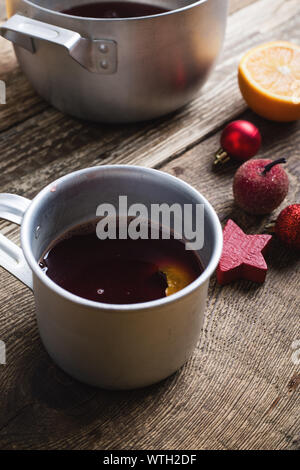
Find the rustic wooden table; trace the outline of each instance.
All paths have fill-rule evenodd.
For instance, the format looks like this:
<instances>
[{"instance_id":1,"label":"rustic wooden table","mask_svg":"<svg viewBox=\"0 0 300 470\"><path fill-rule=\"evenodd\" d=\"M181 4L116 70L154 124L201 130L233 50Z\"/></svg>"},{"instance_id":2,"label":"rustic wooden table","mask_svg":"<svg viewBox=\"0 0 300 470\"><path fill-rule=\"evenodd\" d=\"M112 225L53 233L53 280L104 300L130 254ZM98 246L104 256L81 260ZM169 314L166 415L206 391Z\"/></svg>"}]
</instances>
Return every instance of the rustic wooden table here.
<instances>
[{"instance_id":1,"label":"rustic wooden table","mask_svg":"<svg viewBox=\"0 0 300 470\"><path fill-rule=\"evenodd\" d=\"M299 408L299 367L292 360L292 342L300 339L299 310L299 266L295 255L274 240L268 257L269 271L266 282L262 285L242 281L222 288L211 280L203 333L192 359L176 374L158 385L141 390L126 392L108 392L89 387L72 380L54 365L41 344L36 326L33 294L4 270L0 269L0 337L7 345L7 365L0 365L0 449L292 449L300 448ZM281 125L263 120L248 110L239 92L236 77L239 57L252 46L273 39L283 39L300 43L300 0L232 0L225 47L217 68L197 100L177 114L144 124L111 126L87 123L62 115L37 96L18 67L10 43L0 39L0 78L7 83L7 104L0 107L0 191L16 193L31 198L43 187L54 179L76 169L108 163L130 163L154 167L178 176L196 187L211 201L223 224L230 216L249 233L261 233L265 224L281 210L268 217L248 217L234 206L231 187L236 166L232 164L216 172L212 172L212 158L219 144L220 131L228 121L238 118L246 118L257 124L264 135L260 157L288 157L287 169L291 183L288 197L282 206L299 201L299 160L300 128L299 123ZM1 232L18 242L18 229L7 222L1 222ZM1 12L4 19L3 0Z\"/></svg>"}]
</instances>

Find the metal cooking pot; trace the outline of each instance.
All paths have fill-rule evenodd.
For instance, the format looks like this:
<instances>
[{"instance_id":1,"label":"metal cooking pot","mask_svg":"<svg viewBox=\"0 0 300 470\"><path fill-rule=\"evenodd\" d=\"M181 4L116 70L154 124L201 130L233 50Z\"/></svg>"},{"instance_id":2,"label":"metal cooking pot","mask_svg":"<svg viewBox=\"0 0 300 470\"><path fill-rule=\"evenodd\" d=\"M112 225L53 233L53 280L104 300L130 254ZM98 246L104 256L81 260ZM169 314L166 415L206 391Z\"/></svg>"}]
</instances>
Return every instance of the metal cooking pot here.
<instances>
[{"instance_id":1,"label":"metal cooking pot","mask_svg":"<svg viewBox=\"0 0 300 470\"><path fill-rule=\"evenodd\" d=\"M223 42L228 8L228 0L201 0L196 2L189 0L142 0L171 10L158 15L124 19L96 19L71 16L59 12L74 6L91 3L100 0L7 0L9 18L0 28L1 35L14 43L15 52L22 69L38 93L54 106L65 113L89 120L107 122L127 122L151 119L171 112L191 101L205 81L217 58Z\"/></svg>"}]
</instances>

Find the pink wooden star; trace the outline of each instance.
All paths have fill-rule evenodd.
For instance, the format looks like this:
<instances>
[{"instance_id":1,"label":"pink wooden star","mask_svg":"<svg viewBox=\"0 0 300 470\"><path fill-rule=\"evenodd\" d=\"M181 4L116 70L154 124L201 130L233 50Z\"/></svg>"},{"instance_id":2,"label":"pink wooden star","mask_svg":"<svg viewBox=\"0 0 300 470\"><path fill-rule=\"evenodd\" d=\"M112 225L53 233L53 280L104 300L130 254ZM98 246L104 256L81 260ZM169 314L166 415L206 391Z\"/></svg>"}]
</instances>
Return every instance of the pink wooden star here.
<instances>
[{"instance_id":1,"label":"pink wooden star","mask_svg":"<svg viewBox=\"0 0 300 470\"><path fill-rule=\"evenodd\" d=\"M246 235L239 226L229 219L226 224L223 231L223 252L217 270L217 281L221 284L227 284L238 279L245 279L260 283L264 282L268 268L265 260L263 256L272 237L271 235Z\"/></svg>"}]
</instances>

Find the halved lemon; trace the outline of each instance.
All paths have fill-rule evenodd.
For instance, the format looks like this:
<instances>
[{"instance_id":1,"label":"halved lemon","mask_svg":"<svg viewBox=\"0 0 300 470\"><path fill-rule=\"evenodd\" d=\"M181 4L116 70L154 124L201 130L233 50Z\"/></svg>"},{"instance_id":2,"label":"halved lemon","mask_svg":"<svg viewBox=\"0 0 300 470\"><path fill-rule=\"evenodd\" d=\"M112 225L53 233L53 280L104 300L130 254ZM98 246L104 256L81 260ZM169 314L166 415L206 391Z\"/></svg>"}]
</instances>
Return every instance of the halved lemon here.
<instances>
[{"instance_id":1,"label":"halved lemon","mask_svg":"<svg viewBox=\"0 0 300 470\"><path fill-rule=\"evenodd\" d=\"M276 121L292 121L300 119L300 47L285 41L275 41L257 47L252 49L243 56L239 65L238 77L240 89L243 96L249 107L258 114L268 119Z\"/></svg>"}]
</instances>

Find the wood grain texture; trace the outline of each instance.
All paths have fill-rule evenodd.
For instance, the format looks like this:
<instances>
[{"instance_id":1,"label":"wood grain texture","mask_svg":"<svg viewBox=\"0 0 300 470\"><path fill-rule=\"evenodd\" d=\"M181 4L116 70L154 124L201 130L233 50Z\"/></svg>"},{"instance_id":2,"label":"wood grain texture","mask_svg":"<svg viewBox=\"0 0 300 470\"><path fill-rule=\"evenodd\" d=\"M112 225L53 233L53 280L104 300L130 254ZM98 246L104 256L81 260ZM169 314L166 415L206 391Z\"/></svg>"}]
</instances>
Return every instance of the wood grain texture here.
<instances>
[{"instance_id":1,"label":"wood grain texture","mask_svg":"<svg viewBox=\"0 0 300 470\"><path fill-rule=\"evenodd\" d=\"M273 239L268 257L269 271L265 284L259 286L243 281L222 287L217 284L214 276L211 280L203 333L191 360L176 374L158 385L141 390L128 392L107 392L80 384L59 370L49 358L40 341L35 320L33 295L5 271L0 269L0 338L7 344L7 365L0 367L0 449L295 449L300 448L299 407L299 367L292 363L292 342L300 338L299 311L299 259ZM234 206L231 187L236 164L230 163L215 173L212 169L213 155L219 145L220 129L234 117L249 119L260 127L263 137L263 145L259 157L286 157L290 184L289 196L281 207L300 199L299 171L300 123L279 125L260 119L247 109L240 95L236 80L236 69L241 54L250 47L266 40L278 38L300 42L300 6L298 0L261 0L245 7L250 1L232 1L231 7L238 11L230 17L223 55L215 71L199 97L189 106L174 115L148 123L126 126L109 126L87 123L64 116L38 98L16 66L10 50L0 41L0 79L3 69L9 95L8 105L0 107L0 192L14 192L31 198L50 181L75 169L106 163L137 163L162 169L191 183L212 202L223 224L231 216L246 233L262 233L266 222L278 214L280 208L270 217L248 216ZM7 222L0 222L1 232L19 243L18 229Z\"/></svg>"},{"instance_id":2,"label":"wood grain texture","mask_svg":"<svg viewBox=\"0 0 300 470\"><path fill-rule=\"evenodd\" d=\"M15 99L0 110L0 124L9 130L0 133L0 152L5 152L6 158L0 165L0 169L5 171L2 181L2 189L6 191L19 192L31 197L48 182L72 169L78 169L88 166L107 163L122 163L139 164L154 167L182 153L246 109L237 86L237 66L239 59L246 49L260 42L272 39L275 31L284 39L292 39L300 41L300 32L299 4L298 0L262 0L230 16L227 36L222 59L198 98L182 110L172 116L165 117L149 123L126 126L108 126L88 123L64 116L49 106L44 111L30 118L32 111L31 98L27 99L24 104L20 101L21 113L13 114L16 107ZM8 93L14 95L16 88L8 82ZM25 115L29 118L16 127L16 125ZM9 114L12 119L5 119L5 114ZM26 166L22 165L26 157ZM258 7L261 13L257 15ZM18 174L18 181L14 178ZM273 26L269 27L270 21Z\"/></svg>"},{"instance_id":3,"label":"wood grain texture","mask_svg":"<svg viewBox=\"0 0 300 470\"><path fill-rule=\"evenodd\" d=\"M295 288L299 282L300 269L299 264L300 256L286 249L274 238L266 258L269 268L265 284L259 286L243 281L221 288L213 279L210 288L209 303L204 330L204 351L211 342L218 343L218 336L222 338L220 347L212 346L208 368L214 369L215 349L219 350L219 375L229 374L233 388L230 392L232 403L236 397L240 405L241 414L230 411L230 418L236 423L228 425L224 419L226 411L222 409L222 402L213 407L220 418L217 422L226 448L292 448L299 447L299 424L296 417L299 412L299 391L295 389L295 395L289 393L288 387L289 381L295 374L299 378L299 366L292 365L291 356L291 343L300 336L299 314L300 298ZM299 172L299 162L300 124L283 125L267 122L248 111L240 117L250 120L260 127L263 137L263 144L259 157L264 158L286 156L288 162L286 166L290 182L290 190L287 198L271 216L249 216L234 205L232 190L232 178L238 166L233 162L214 172L213 185L211 178L213 155L219 144L220 132L218 132L180 157L161 167L165 171L180 177L194 186L206 196L215 208L224 225L229 217L236 221L246 233L263 233L265 225L277 216L282 208L291 203L300 201ZM230 350L233 355L222 359L224 348ZM237 397L238 390L244 387L249 391ZM240 383L235 389L235 377L239 377ZM240 378L245 375L251 374L251 380ZM244 359L240 363L238 358L242 355ZM243 414L244 405L248 411ZM241 440L244 444L239 447Z\"/></svg>"}]
</instances>

